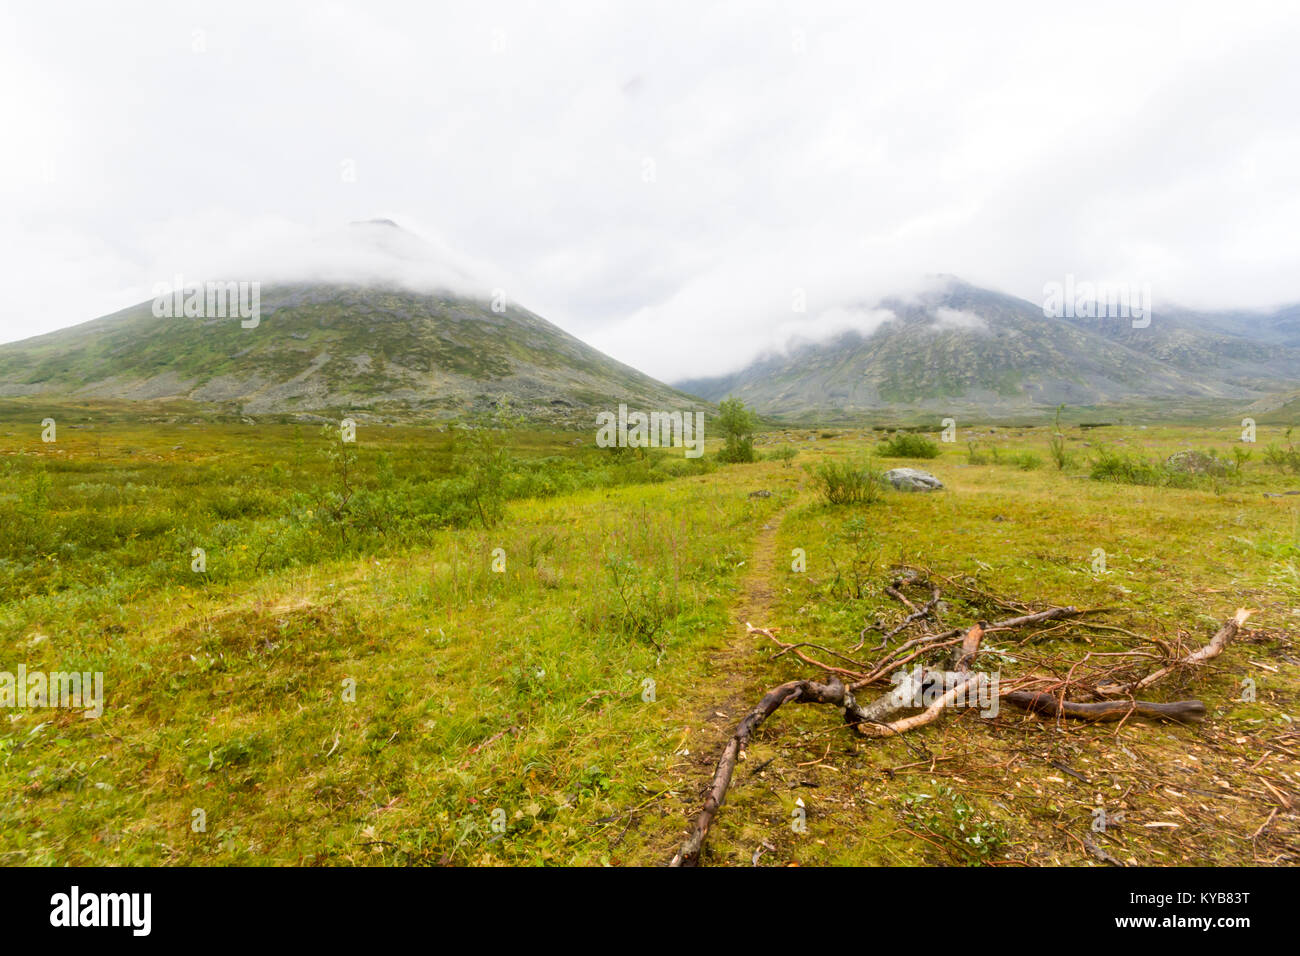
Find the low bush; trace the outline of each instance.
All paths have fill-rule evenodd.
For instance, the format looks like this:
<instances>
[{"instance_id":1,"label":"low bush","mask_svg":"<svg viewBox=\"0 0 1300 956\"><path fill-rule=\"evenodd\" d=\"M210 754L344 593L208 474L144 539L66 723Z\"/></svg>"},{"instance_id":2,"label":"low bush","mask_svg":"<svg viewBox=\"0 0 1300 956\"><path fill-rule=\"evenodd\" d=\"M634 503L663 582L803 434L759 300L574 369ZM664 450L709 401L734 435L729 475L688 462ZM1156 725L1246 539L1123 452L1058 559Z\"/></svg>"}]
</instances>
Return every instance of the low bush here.
<instances>
[{"instance_id":1,"label":"low bush","mask_svg":"<svg viewBox=\"0 0 1300 956\"><path fill-rule=\"evenodd\" d=\"M924 459L931 459L939 456L940 450L938 444L922 435L914 433L898 432L878 448L878 453L885 457Z\"/></svg>"}]
</instances>

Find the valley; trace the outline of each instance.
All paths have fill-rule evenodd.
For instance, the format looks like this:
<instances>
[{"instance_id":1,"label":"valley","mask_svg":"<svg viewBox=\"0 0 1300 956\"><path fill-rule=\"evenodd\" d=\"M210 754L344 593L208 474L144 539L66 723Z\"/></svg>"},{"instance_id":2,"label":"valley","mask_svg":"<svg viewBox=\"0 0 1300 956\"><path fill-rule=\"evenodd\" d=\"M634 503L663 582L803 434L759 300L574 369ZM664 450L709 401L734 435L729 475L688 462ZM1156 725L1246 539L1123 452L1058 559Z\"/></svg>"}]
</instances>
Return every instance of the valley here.
<instances>
[{"instance_id":1,"label":"valley","mask_svg":"<svg viewBox=\"0 0 1300 956\"><path fill-rule=\"evenodd\" d=\"M1050 671L1052 659L1201 644L1239 606L1253 609L1249 630L1212 664L1175 676L1159 698L1199 697L1209 710L1202 724L1057 722L1006 708L991 721L965 710L896 740L856 740L825 707L783 708L752 741L705 851L706 864L1103 864L1095 848L1126 864L1245 864L1293 861L1300 745L1293 724L1300 684L1300 495L1300 475L1267 462L1264 449L1286 447L1285 426L1261 424L1250 456L1224 477L1153 486L1092 477L1104 452L1160 460L1180 450L1213 451L1226 462L1241 445L1239 423L1063 425L1067 466L1052 464L1050 426L964 423L933 459L881 458L885 428L759 428L753 464L719 464L713 433L700 460L673 449L596 449L593 431L513 425L476 447L472 428L360 422L349 446L331 425L194 420L178 405L32 405L23 398L0 406L0 639L33 670L103 672L105 713L95 721L65 710L11 710L0 730L0 853L10 865L189 864L665 864L682 840L727 734L766 688L811 671L745 623L850 656L870 655L875 636L855 651L862 629L903 612L881 589L904 566L946 581L945 621L997 617L1001 601L1110 609L1097 617L989 645L987 666ZM835 506L820 498L808 468L871 458L877 467L915 466L936 474L946 487L927 495L886 490L874 504ZM472 503L485 474L503 490L498 514ZM39 421L58 420L57 441L42 442ZM1091 827L1100 807L1115 823L1102 834ZM192 549L205 550L205 571L193 570ZM789 825L798 800L807 831Z\"/></svg>"}]
</instances>

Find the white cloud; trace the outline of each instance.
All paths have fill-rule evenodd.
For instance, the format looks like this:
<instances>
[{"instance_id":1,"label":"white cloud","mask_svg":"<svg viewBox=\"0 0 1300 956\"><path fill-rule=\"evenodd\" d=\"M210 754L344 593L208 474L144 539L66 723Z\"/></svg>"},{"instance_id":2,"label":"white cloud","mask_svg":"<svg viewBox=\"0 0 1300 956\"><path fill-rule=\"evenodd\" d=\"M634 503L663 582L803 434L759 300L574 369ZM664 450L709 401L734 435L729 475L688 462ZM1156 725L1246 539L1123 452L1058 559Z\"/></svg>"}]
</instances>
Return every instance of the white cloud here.
<instances>
[{"instance_id":1,"label":"white cloud","mask_svg":"<svg viewBox=\"0 0 1300 956\"><path fill-rule=\"evenodd\" d=\"M823 343L851 332L867 337L879 329L884 323L895 319L894 313L887 309L876 309L835 307L825 310L807 322L788 322L776 327L771 335L773 347L787 349L801 345Z\"/></svg>"},{"instance_id":2,"label":"white cloud","mask_svg":"<svg viewBox=\"0 0 1300 956\"><path fill-rule=\"evenodd\" d=\"M939 328L949 328L963 330L983 331L987 330L987 324L984 319L977 315L968 311L942 307L937 307L934 312L936 323Z\"/></svg>"},{"instance_id":3,"label":"white cloud","mask_svg":"<svg viewBox=\"0 0 1300 956\"><path fill-rule=\"evenodd\" d=\"M387 215L434 243L433 272L489 285L621 359L663 379L723 372L770 345L803 317L790 307L795 289L805 291L813 336L854 303L873 303L931 273L949 273L1037 301L1044 282L1064 276L1150 282L1157 303L1255 307L1300 298L1300 125L1294 105L1300 97L1300 7L1243 1L1225 18L1215 3L1099 3L1082 12L1032 3L865 6L858 3L622 5L506 2L437 9L352 2L293 9L235 0L210 9L149 2L67 12L37 4L0 10L0 119L11 147L0 154L0 252L8 281L0 305L0 340L20 338L142 301L157 281L230 269L270 273L321 256L339 275L388 267L382 259L321 238L351 221Z\"/></svg>"}]
</instances>

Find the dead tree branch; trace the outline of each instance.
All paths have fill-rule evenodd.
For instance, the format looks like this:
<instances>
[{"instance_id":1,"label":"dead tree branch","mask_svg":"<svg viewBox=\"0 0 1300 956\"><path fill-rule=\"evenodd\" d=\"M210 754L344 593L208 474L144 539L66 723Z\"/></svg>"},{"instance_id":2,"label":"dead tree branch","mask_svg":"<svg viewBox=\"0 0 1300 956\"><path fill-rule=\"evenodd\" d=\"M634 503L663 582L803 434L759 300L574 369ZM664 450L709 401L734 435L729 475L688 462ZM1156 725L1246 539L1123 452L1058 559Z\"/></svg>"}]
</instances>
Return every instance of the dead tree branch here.
<instances>
[{"instance_id":1,"label":"dead tree branch","mask_svg":"<svg viewBox=\"0 0 1300 956\"><path fill-rule=\"evenodd\" d=\"M1193 666L1203 663L1220 655L1232 638L1236 636L1252 612L1244 608L1238 609L1234 617L1225 623L1206 646L1188 656L1177 664L1159 670L1137 682L1134 689L1141 690L1153 684L1180 666Z\"/></svg>"},{"instance_id":2,"label":"dead tree branch","mask_svg":"<svg viewBox=\"0 0 1300 956\"><path fill-rule=\"evenodd\" d=\"M1119 721L1131 716L1170 719L1182 722L1190 722L1202 720L1207 712L1205 706L1200 700L1189 700L1161 703L1138 701L1109 701L1086 703L1059 700L1052 694L1040 692L1010 691L1001 695L1001 699L1019 708L1051 717L1061 716L1091 721Z\"/></svg>"},{"instance_id":3,"label":"dead tree branch","mask_svg":"<svg viewBox=\"0 0 1300 956\"><path fill-rule=\"evenodd\" d=\"M755 707L740 723L727 744L719 761L702 810L698 816L692 832L670 864L674 867L691 867L696 865L707 833L726 796L740 751L744 748L754 730L783 704L791 701L842 704L846 693L843 683L833 678L828 685L806 680L791 681L769 690Z\"/></svg>"},{"instance_id":4,"label":"dead tree branch","mask_svg":"<svg viewBox=\"0 0 1300 956\"><path fill-rule=\"evenodd\" d=\"M783 649L778 657L788 653L830 674L827 683L797 679L770 689L740 722L722 751L703 805L685 842L669 864L674 867L697 866L707 835L725 799L739 758L754 732L783 705L791 702L825 704L840 709L844 720L861 736L878 739L902 735L936 721L959 700L964 703L982 675L971 669L985 635L1090 613L1072 607L1055 607L986 624L982 620L969 627L910 639L869 667L825 646L804 642L788 644L777 639L771 631L745 623L749 632L761 633ZM1114 683L1102 684L1086 676L1076 683L1073 675L1092 655L1071 663L1063 680L1029 674L1014 681L1019 687L1003 688L997 696L1013 706L1040 715L1092 721L1121 721L1133 716L1189 722L1205 718L1206 706L1196 699L1162 703L1137 700L1131 696L1181 667L1198 665L1220 655L1252 612L1240 608L1203 648L1126 685ZM901 666L924 654L958 644L952 671L918 668L911 674L901 671ZM853 694L894 670L894 689L864 706L857 703ZM940 601L937 587L929 601L888 634L883 645L906 626L931 614ZM1098 697L1127 695L1128 700L1065 701L1064 694L1074 685ZM801 648L813 648L863 671L820 662L804 654ZM1068 662L1047 660L1039 664L1060 673ZM896 712L912 707L925 708L910 716L889 720ZM1093 668L1088 674L1110 676L1116 671ZM916 608L900 591L894 594L906 607ZM1023 690L1024 684L1049 686L1042 690ZM1098 654L1102 657L1128 657L1132 654ZM917 583L915 577L894 584L907 583ZM935 698L938 687L945 691Z\"/></svg>"}]
</instances>

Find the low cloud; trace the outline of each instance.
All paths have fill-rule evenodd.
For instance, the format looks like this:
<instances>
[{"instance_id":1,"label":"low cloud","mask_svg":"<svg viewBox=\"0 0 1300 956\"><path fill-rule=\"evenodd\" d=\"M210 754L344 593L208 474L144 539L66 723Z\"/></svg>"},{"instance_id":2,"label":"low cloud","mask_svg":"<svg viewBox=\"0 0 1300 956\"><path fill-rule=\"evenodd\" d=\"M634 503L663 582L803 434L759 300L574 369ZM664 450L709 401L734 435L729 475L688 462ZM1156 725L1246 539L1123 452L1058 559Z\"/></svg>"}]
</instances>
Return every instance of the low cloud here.
<instances>
[{"instance_id":1,"label":"low cloud","mask_svg":"<svg viewBox=\"0 0 1300 956\"><path fill-rule=\"evenodd\" d=\"M0 30L0 117L14 147L0 155L0 256L10 280L0 304L0 342L49 331L143 301L172 276L394 282L488 296L494 288L612 356L664 380L724 373L799 334L812 338L878 322L868 309L924 273L942 272L1038 302L1045 282L1070 275L1149 282L1159 304L1245 308L1295 301L1300 250L1295 50L1300 44L1300 7L1244 1L1249 12L1227 20L1210 0L1138 4L1100 0L1085 17L1039 4L894 5L877 10L819 0L743 11L733 5L663 4L635 8L567 1L410 9L398 23L365 3L338 0L311 12L232 0L199 17L185 5L150 4L145 15L89 5L72 17L49 5L9 5ZM432 247L419 253L333 232L374 216L388 216ZM1061 44L1087 52L1088 69L1059 69ZM149 51L120 70L121 49ZM796 289L806 296L806 314L791 308Z\"/></svg>"},{"instance_id":2,"label":"low cloud","mask_svg":"<svg viewBox=\"0 0 1300 956\"><path fill-rule=\"evenodd\" d=\"M204 241L183 250L185 280L226 280L259 281L265 284L309 282L345 285L392 285L423 293L446 291L472 298L488 299L497 283L504 281L499 270L466 257L436 236L422 235L390 219L374 219L319 230L283 220L263 220L244 230L232 223L204 231ZM155 272L161 272L161 249L154 256ZM168 281L172 276L163 272L155 281Z\"/></svg>"},{"instance_id":3,"label":"low cloud","mask_svg":"<svg viewBox=\"0 0 1300 956\"><path fill-rule=\"evenodd\" d=\"M801 322L786 322L776 327L771 334L771 346L772 350L789 351L805 345L820 344L833 340L847 333L856 333L864 337L874 334L883 324L896 318L892 310L884 309L850 308L835 307L824 311L812 318Z\"/></svg>"},{"instance_id":4,"label":"low cloud","mask_svg":"<svg viewBox=\"0 0 1300 956\"><path fill-rule=\"evenodd\" d=\"M988 326L986 320L980 316L968 311L943 307L937 307L934 312L935 323L937 327L963 330L980 331L988 331Z\"/></svg>"}]
</instances>

